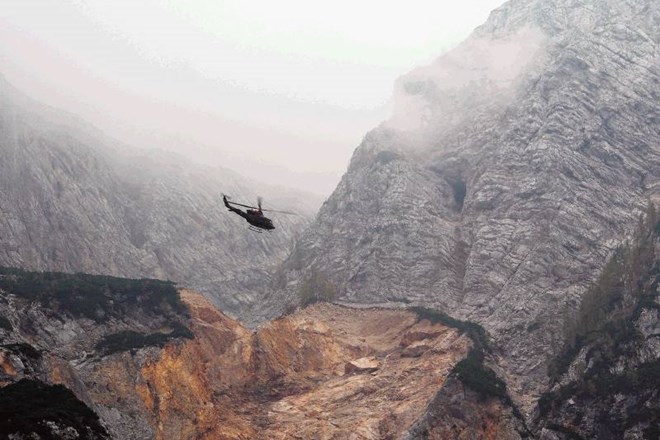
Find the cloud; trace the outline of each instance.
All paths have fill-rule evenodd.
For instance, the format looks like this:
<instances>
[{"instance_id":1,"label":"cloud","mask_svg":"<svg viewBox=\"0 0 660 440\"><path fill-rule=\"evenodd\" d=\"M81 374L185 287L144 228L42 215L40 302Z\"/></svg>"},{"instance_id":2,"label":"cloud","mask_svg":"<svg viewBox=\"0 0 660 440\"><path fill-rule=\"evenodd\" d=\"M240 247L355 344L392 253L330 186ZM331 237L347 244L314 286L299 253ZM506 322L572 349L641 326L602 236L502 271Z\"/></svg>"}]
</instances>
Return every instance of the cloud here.
<instances>
[{"instance_id":1,"label":"cloud","mask_svg":"<svg viewBox=\"0 0 660 440\"><path fill-rule=\"evenodd\" d=\"M439 118L450 117L455 120L461 119L447 113L461 111L461 101L473 104L480 102L506 99L530 67L541 60L546 39L545 35L537 28L525 27L510 35L499 38L473 36L431 64L417 69L399 79L395 87L395 101L393 115L386 123L386 127L402 131L414 131L422 129Z\"/></svg>"}]
</instances>

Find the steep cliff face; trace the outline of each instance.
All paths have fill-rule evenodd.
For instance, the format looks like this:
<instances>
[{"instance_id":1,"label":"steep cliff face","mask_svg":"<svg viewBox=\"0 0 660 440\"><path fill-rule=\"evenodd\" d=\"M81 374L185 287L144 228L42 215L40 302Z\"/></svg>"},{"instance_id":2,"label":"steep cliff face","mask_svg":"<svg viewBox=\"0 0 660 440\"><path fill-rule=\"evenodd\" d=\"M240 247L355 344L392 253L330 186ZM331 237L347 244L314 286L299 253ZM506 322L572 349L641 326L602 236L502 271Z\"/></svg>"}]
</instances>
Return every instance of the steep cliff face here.
<instances>
[{"instance_id":1,"label":"steep cliff face","mask_svg":"<svg viewBox=\"0 0 660 440\"><path fill-rule=\"evenodd\" d=\"M516 0L501 6L468 40L427 67L420 68L399 79L396 90L397 108L392 119L368 134L352 158L347 172L283 267L279 285L282 293L256 313L276 315L285 301L293 301L299 284L311 270L323 271L338 288L343 301L359 303L420 303L435 306L455 316L484 324L502 350L500 362L514 391L529 405L545 382L545 360L562 321L556 316L574 309L616 244L624 238L649 199L660 196L660 53L660 7L657 1L559 0Z\"/></svg>"},{"instance_id":2,"label":"steep cliff face","mask_svg":"<svg viewBox=\"0 0 660 440\"><path fill-rule=\"evenodd\" d=\"M295 236L308 222L317 207L314 197L289 191L272 189L245 179L228 170L205 168L165 154L127 148L70 115L31 101L0 79L0 244L0 264L34 269L95 273L133 277L153 277L184 282L211 296L228 311L236 312L253 298L256 290L268 280L270 269L288 254ZM299 212L300 216L275 217L276 234L258 234L248 231L244 220L228 213L222 202L222 192L254 202L258 191L268 203Z\"/></svg>"},{"instance_id":3,"label":"steep cliff face","mask_svg":"<svg viewBox=\"0 0 660 440\"><path fill-rule=\"evenodd\" d=\"M447 381L428 407L423 417L418 420L407 435L406 440L426 439L431 440L458 439L477 439L510 440L532 437L510 406L497 399L485 399L476 392L466 387L457 378L452 377Z\"/></svg>"},{"instance_id":4,"label":"steep cliff face","mask_svg":"<svg viewBox=\"0 0 660 440\"><path fill-rule=\"evenodd\" d=\"M535 423L542 439L556 439L596 438L603 439L656 439L660 433L660 301L660 222L657 212L652 212L651 218L641 223L631 242L620 248L605 268L598 281L585 296L575 321L568 321L565 346L551 364L552 388L541 397Z\"/></svg>"},{"instance_id":5,"label":"steep cliff face","mask_svg":"<svg viewBox=\"0 0 660 440\"><path fill-rule=\"evenodd\" d=\"M131 439L341 439L419 438L422 431L432 438L441 438L449 429L472 438L520 438L521 425L508 403L469 390L451 373L473 343L467 335L456 329L422 318L410 311L378 309L355 309L329 304L317 304L276 320L253 333L219 311L203 295L187 290L180 291L181 304L170 296L171 285L142 281L127 282L115 279L91 277L92 282L100 283L110 301L101 300L89 308L62 301L69 296L53 288L54 294L30 300L27 293L5 279L0 304L1 328L0 379L5 387L24 379L64 385L83 403L96 412L103 427L112 438ZM435 403L448 397L454 403L450 408ZM8 389L0 388L0 401Z\"/></svg>"},{"instance_id":6,"label":"steep cliff face","mask_svg":"<svg viewBox=\"0 0 660 440\"><path fill-rule=\"evenodd\" d=\"M179 341L193 336L187 326L187 310L178 297L175 287L170 283L153 280L136 281L106 277L52 273L36 273L1 268L0 273L0 315L4 324L0 333L0 379L2 385L21 384L20 380L37 381L45 385L64 385L87 407L92 408L110 434L117 438L114 422L125 426L132 436L119 438L149 438L139 435L152 431L146 420L146 411L134 405L136 398L132 390L136 387L134 370L136 361L129 356L124 357L117 353L128 351L138 351L138 357L153 355L168 341ZM62 423L56 416L71 418L71 404L51 413L41 411L43 419L39 424ZM37 390L28 395L37 403L46 402L53 392ZM6 389L1 389L0 393L6 398ZM114 379L113 385L101 388Z\"/></svg>"}]
</instances>

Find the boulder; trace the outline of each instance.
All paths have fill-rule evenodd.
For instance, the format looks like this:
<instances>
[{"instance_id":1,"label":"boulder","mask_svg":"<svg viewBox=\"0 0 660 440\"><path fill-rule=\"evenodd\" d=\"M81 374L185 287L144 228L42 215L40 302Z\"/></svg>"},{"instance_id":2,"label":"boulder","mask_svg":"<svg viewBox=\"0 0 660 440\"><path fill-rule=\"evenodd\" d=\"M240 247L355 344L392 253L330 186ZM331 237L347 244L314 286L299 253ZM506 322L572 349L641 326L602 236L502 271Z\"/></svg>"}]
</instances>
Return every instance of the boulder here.
<instances>
[{"instance_id":1,"label":"boulder","mask_svg":"<svg viewBox=\"0 0 660 440\"><path fill-rule=\"evenodd\" d=\"M346 363L344 371L345 371L345 374L360 373L370 373L375 371L379 369L380 363L375 357L371 356L372 357L365 357L350 361Z\"/></svg>"}]
</instances>

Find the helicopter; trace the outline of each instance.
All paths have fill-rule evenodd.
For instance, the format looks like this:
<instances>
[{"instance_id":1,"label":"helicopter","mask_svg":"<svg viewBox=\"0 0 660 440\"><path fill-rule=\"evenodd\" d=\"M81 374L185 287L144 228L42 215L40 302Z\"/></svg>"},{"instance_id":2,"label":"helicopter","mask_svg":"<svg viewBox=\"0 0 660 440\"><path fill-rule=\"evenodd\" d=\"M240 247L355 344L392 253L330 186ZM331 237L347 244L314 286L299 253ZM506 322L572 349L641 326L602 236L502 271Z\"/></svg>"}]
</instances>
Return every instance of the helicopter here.
<instances>
[{"instance_id":1,"label":"helicopter","mask_svg":"<svg viewBox=\"0 0 660 440\"><path fill-rule=\"evenodd\" d=\"M264 229L270 232L275 228L271 219L267 218L263 213L264 211L269 212L279 213L292 215L296 215L295 213L286 211L280 211L268 209L262 209L262 197L257 197L257 207L252 206L229 201L229 197L223 194L223 201L226 207L232 212L242 217L250 224L249 229L255 232L261 233ZM243 207L248 209L244 211L237 208L235 206Z\"/></svg>"}]
</instances>

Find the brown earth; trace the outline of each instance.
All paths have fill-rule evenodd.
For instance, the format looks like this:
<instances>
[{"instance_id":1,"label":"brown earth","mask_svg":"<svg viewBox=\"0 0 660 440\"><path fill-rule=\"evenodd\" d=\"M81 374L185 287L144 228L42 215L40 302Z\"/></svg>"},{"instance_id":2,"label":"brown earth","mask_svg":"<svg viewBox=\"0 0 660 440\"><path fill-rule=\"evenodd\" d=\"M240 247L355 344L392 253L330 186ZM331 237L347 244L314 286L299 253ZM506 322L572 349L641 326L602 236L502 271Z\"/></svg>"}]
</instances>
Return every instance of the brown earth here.
<instances>
[{"instance_id":1,"label":"brown earth","mask_svg":"<svg viewBox=\"0 0 660 440\"><path fill-rule=\"evenodd\" d=\"M223 439L372 439L397 438L405 433L421 415L442 386L455 363L464 357L470 345L470 340L453 329L426 321L418 322L414 314L406 311L353 309L329 304L318 304L271 322L253 334L219 311L199 294L185 290L180 294L192 312L195 340L166 346L158 359L144 365L134 390L153 415L158 439L178 438ZM346 367L352 362L368 364L366 369ZM405 352L413 344L420 348L410 355ZM116 390L123 395L130 394L130 390Z\"/></svg>"},{"instance_id":2,"label":"brown earth","mask_svg":"<svg viewBox=\"0 0 660 440\"><path fill-rule=\"evenodd\" d=\"M256 331L252 332L216 308L202 294L182 289L179 294L191 313L187 323L194 335L193 339L178 338L158 347L135 349L104 355L87 349L95 345L94 325L39 318L40 329L21 335L33 346L58 347L59 352L44 349L41 360L26 362L4 349L0 349L0 377L11 383L27 376L65 385L98 414L112 437L124 440L153 439L245 440L404 439L428 438L517 438L509 409L488 400L483 400L449 375L454 365L465 357L471 345L469 337L441 324L433 324L406 310L353 308L325 303L316 304L270 322ZM47 335L77 335L61 345L42 339Z\"/></svg>"}]
</instances>

